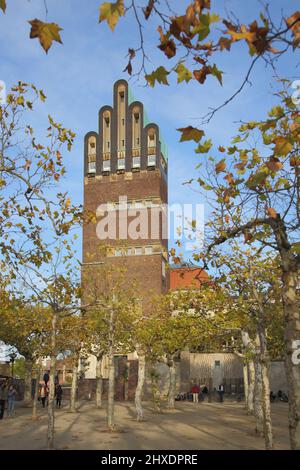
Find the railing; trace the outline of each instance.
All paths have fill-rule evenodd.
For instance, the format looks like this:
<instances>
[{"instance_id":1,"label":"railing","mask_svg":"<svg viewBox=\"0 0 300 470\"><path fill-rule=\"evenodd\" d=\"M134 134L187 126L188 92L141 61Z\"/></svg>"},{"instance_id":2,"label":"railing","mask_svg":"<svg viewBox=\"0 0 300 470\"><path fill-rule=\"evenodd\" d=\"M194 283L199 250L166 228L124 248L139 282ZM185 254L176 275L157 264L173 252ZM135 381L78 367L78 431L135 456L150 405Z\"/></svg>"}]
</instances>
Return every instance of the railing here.
<instances>
[{"instance_id":1,"label":"railing","mask_svg":"<svg viewBox=\"0 0 300 470\"><path fill-rule=\"evenodd\" d=\"M109 152L103 152L103 160L110 160L111 157L111 153Z\"/></svg>"},{"instance_id":2,"label":"railing","mask_svg":"<svg viewBox=\"0 0 300 470\"><path fill-rule=\"evenodd\" d=\"M148 166L155 166L156 164L156 155L148 155Z\"/></svg>"},{"instance_id":3,"label":"railing","mask_svg":"<svg viewBox=\"0 0 300 470\"><path fill-rule=\"evenodd\" d=\"M110 171L111 166L110 165L110 160L104 160L103 163L103 171Z\"/></svg>"},{"instance_id":4,"label":"railing","mask_svg":"<svg viewBox=\"0 0 300 470\"><path fill-rule=\"evenodd\" d=\"M132 168L140 168L140 158L139 156L137 157L133 157L132 160Z\"/></svg>"},{"instance_id":5,"label":"railing","mask_svg":"<svg viewBox=\"0 0 300 470\"><path fill-rule=\"evenodd\" d=\"M89 174L97 172L96 171L96 162L94 161L92 161L88 163L88 172Z\"/></svg>"},{"instance_id":6,"label":"railing","mask_svg":"<svg viewBox=\"0 0 300 470\"><path fill-rule=\"evenodd\" d=\"M125 169L125 158L118 158L118 164L117 168L120 169Z\"/></svg>"},{"instance_id":7,"label":"railing","mask_svg":"<svg viewBox=\"0 0 300 470\"><path fill-rule=\"evenodd\" d=\"M136 149L132 149L132 156L135 157L140 157L140 148L134 148Z\"/></svg>"},{"instance_id":8,"label":"railing","mask_svg":"<svg viewBox=\"0 0 300 470\"><path fill-rule=\"evenodd\" d=\"M148 147L148 155L156 155L156 146L152 146L154 147Z\"/></svg>"},{"instance_id":9,"label":"railing","mask_svg":"<svg viewBox=\"0 0 300 470\"><path fill-rule=\"evenodd\" d=\"M124 159L125 157L125 150L123 151L118 151L117 153L118 159Z\"/></svg>"}]
</instances>

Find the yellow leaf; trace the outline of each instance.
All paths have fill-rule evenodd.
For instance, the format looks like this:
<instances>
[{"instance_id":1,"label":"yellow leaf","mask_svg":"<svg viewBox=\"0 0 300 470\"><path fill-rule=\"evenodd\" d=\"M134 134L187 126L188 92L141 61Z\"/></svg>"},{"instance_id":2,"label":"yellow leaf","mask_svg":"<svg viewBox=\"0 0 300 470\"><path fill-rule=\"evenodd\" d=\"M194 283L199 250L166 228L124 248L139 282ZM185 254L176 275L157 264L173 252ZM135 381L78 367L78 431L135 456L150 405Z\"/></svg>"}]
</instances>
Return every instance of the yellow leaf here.
<instances>
[{"instance_id":1,"label":"yellow leaf","mask_svg":"<svg viewBox=\"0 0 300 470\"><path fill-rule=\"evenodd\" d=\"M281 136L279 136L275 138L273 142L275 144L274 153L278 155L282 155L284 156L288 154L292 149L293 148L292 144L288 141L287 141L285 137Z\"/></svg>"},{"instance_id":2,"label":"yellow leaf","mask_svg":"<svg viewBox=\"0 0 300 470\"><path fill-rule=\"evenodd\" d=\"M70 198L69 197L66 201L65 206L66 204L66 208L68 208L70 206L71 202Z\"/></svg>"},{"instance_id":3,"label":"yellow leaf","mask_svg":"<svg viewBox=\"0 0 300 470\"><path fill-rule=\"evenodd\" d=\"M47 53L52 44L53 41L63 44L59 32L62 30L57 23L45 23L37 19L35 19L28 22L31 24L30 38L38 38L42 47L45 51Z\"/></svg>"},{"instance_id":4,"label":"yellow leaf","mask_svg":"<svg viewBox=\"0 0 300 470\"><path fill-rule=\"evenodd\" d=\"M115 27L119 20L119 17L124 16L125 12L124 4L124 0L117 0L117 1L113 3L111 2L107 2L103 3L100 7L100 13L99 22L106 21L107 21L108 25L113 32L115 28Z\"/></svg>"},{"instance_id":5,"label":"yellow leaf","mask_svg":"<svg viewBox=\"0 0 300 470\"><path fill-rule=\"evenodd\" d=\"M0 10L1 8L4 13L5 13L6 9L6 0L0 0Z\"/></svg>"},{"instance_id":6,"label":"yellow leaf","mask_svg":"<svg viewBox=\"0 0 300 470\"><path fill-rule=\"evenodd\" d=\"M221 160L220 162L216 164L215 169L216 173L219 173L225 170L226 168L226 164L224 160Z\"/></svg>"}]
</instances>

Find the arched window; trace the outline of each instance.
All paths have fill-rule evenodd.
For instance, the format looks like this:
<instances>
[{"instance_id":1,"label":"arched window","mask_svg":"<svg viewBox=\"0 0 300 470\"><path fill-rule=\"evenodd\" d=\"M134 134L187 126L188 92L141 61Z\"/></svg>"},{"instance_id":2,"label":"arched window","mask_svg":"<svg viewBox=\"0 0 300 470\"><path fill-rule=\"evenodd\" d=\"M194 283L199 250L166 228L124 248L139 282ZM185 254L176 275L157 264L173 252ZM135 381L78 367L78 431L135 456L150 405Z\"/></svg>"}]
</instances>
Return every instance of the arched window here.
<instances>
[{"instance_id":1,"label":"arched window","mask_svg":"<svg viewBox=\"0 0 300 470\"><path fill-rule=\"evenodd\" d=\"M155 166L156 162L156 132L155 128L150 127L148 130L147 140L148 154L148 166Z\"/></svg>"},{"instance_id":2,"label":"arched window","mask_svg":"<svg viewBox=\"0 0 300 470\"><path fill-rule=\"evenodd\" d=\"M125 94L126 88L125 90L125 85L119 85L118 88L117 102L118 106L118 157L121 158L125 158L126 136L126 125Z\"/></svg>"},{"instance_id":3,"label":"arched window","mask_svg":"<svg viewBox=\"0 0 300 470\"><path fill-rule=\"evenodd\" d=\"M108 110L103 113L103 141L102 146L103 160L105 161L110 160L111 150L111 114Z\"/></svg>"},{"instance_id":4,"label":"arched window","mask_svg":"<svg viewBox=\"0 0 300 470\"><path fill-rule=\"evenodd\" d=\"M96 137L94 136L90 136L88 139L88 172L89 174L93 174L96 173Z\"/></svg>"}]
</instances>

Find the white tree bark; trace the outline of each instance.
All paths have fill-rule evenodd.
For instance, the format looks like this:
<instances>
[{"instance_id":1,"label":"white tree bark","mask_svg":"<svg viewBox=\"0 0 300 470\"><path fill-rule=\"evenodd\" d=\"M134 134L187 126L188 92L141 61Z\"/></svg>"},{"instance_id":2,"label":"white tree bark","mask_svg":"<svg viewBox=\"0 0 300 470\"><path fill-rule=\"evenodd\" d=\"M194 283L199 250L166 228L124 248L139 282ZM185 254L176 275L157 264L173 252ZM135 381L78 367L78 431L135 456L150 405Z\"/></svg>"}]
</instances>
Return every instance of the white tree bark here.
<instances>
[{"instance_id":1,"label":"white tree bark","mask_svg":"<svg viewBox=\"0 0 300 470\"><path fill-rule=\"evenodd\" d=\"M255 370L254 363L251 359L251 361L249 361L247 365L249 373L248 397L247 404L247 408L248 414L254 414L254 397L255 377Z\"/></svg>"},{"instance_id":2,"label":"white tree bark","mask_svg":"<svg viewBox=\"0 0 300 470\"><path fill-rule=\"evenodd\" d=\"M39 382L41 379L42 370L41 365L39 360L38 362L35 386L33 402L32 411L32 419L36 419L37 417L37 406L38 396L39 386Z\"/></svg>"},{"instance_id":3,"label":"white tree bark","mask_svg":"<svg viewBox=\"0 0 300 470\"><path fill-rule=\"evenodd\" d=\"M248 412L248 403L249 389L248 370L248 366L247 362L244 362L243 365L243 374L244 388L245 406L245 407Z\"/></svg>"},{"instance_id":4,"label":"white tree bark","mask_svg":"<svg viewBox=\"0 0 300 470\"><path fill-rule=\"evenodd\" d=\"M263 390L262 379L262 370L260 362L256 358L254 363L255 371L255 376L254 399L254 414L256 423L255 430L258 435L263 436L264 432L263 425L264 419L262 399Z\"/></svg>"},{"instance_id":5,"label":"white tree bark","mask_svg":"<svg viewBox=\"0 0 300 470\"><path fill-rule=\"evenodd\" d=\"M109 361L108 384L108 393L107 416L107 423L108 427L111 431L115 429L114 415L114 405L115 383L115 374L114 351L114 312L113 307L110 312L109 329L109 348L108 357Z\"/></svg>"},{"instance_id":6,"label":"white tree bark","mask_svg":"<svg viewBox=\"0 0 300 470\"><path fill-rule=\"evenodd\" d=\"M167 359L167 363L169 368L169 381L168 402L168 408L170 409L174 409L175 407L175 397L176 377L176 370L175 366L174 357L175 356L169 355Z\"/></svg>"},{"instance_id":7,"label":"white tree bark","mask_svg":"<svg viewBox=\"0 0 300 470\"><path fill-rule=\"evenodd\" d=\"M51 344L50 367L49 385L48 408L48 418L47 441L47 446L48 450L53 450L54 448L55 419L54 403L55 401L54 394L55 396L55 380L56 358L56 333L57 313L53 311L52 315L51 334Z\"/></svg>"},{"instance_id":8,"label":"white tree bark","mask_svg":"<svg viewBox=\"0 0 300 470\"><path fill-rule=\"evenodd\" d=\"M78 362L77 359L73 366L72 375L71 393L70 400L70 407L69 411L72 412L76 412L76 396L77 392L78 374Z\"/></svg>"},{"instance_id":9,"label":"white tree bark","mask_svg":"<svg viewBox=\"0 0 300 470\"><path fill-rule=\"evenodd\" d=\"M102 354L96 357L96 405L97 409L102 407L102 399L103 387L102 372L102 368L103 354Z\"/></svg>"},{"instance_id":10,"label":"white tree bark","mask_svg":"<svg viewBox=\"0 0 300 470\"><path fill-rule=\"evenodd\" d=\"M144 413L142 403L143 391L145 380L145 374L146 364L145 357L142 353L138 353L138 381L135 393L135 403L137 415L137 421L142 421L144 417Z\"/></svg>"},{"instance_id":11,"label":"white tree bark","mask_svg":"<svg viewBox=\"0 0 300 470\"><path fill-rule=\"evenodd\" d=\"M25 358L25 367L24 388L24 404L28 405L32 403L32 372L33 362L31 358Z\"/></svg>"}]
</instances>

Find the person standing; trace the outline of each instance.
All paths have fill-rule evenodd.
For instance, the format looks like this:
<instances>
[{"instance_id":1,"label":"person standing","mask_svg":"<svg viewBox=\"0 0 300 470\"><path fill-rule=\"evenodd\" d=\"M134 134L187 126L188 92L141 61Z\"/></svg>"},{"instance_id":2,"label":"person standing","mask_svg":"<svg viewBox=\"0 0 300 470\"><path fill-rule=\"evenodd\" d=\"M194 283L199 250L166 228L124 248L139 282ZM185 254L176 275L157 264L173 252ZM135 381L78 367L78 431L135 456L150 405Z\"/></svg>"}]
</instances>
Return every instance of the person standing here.
<instances>
[{"instance_id":1,"label":"person standing","mask_svg":"<svg viewBox=\"0 0 300 470\"><path fill-rule=\"evenodd\" d=\"M0 419L3 419L4 414L5 406L7 399L7 394L8 392L7 385L6 381L3 381L0 386Z\"/></svg>"},{"instance_id":2,"label":"person standing","mask_svg":"<svg viewBox=\"0 0 300 470\"><path fill-rule=\"evenodd\" d=\"M223 383L219 385L218 392L221 404L224 400L224 395L225 391Z\"/></svg>"},{"instance_id":3,"label":"person standing","mask_svg":"<svg viewBox=\"0 0 300 470\"><path fill-rule=\"evenodd\" d=\"M59 408L61 407L61 403L63 392L62 388L60 384L58 384L55 391L56 401L56 407Z\"/></svg>"},{"instance_id":4,"label":"person standing","mask_svg":"<svg viewBox=\"0 0 300 470\"><path fill-rule=\"evenodd\" d=\"M16 395L16 391L13 385L11 385L8 387L7 398L7 409L8 417L12 417L14 416L15 402Z\"/></svg>"},{"instance_id":5,"label":"person standing","mask_svg":"<svg viewBox=\"0 0 300 470\"><path fill-rule=\"evenodd\" d=\"M194 403L198 403L199 399L200 386L199 388L199 386L195 384L192 388L191 393L192 391L193 397L193 401Z\"/></svg>"},{"instance_id":6,"label":"person standing","mask_svg":"<svg viewBox=\"0 0 300 470\"><path fill-rule=\"evenodd\" d=\"M49 381L49 375L50 371L47 372L46 371L43 377L43 379L45 383L46 386L46 388Z\"/></svg>"},{"instance_id":7,"label":"person standing","mask_svg":"<svg viewBox=\"0 0 300 470\"><path fill-rule=\"evenodd\" d=\"M42 385L40 392L40 396L43 408L45 408L45 404L47 396L47 387L46 385Z\"/></svg>"}]
</instances>

